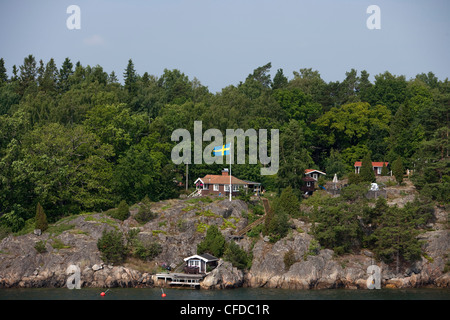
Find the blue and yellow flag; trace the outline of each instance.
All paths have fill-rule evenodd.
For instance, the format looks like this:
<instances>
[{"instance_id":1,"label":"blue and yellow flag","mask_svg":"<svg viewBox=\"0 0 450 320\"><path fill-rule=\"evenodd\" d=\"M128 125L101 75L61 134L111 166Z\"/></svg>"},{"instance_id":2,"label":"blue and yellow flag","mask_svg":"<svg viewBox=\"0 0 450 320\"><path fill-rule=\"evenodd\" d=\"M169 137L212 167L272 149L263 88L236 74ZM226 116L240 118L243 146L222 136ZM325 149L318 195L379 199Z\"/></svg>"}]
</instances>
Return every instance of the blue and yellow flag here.
<instances>
[{"instance_id":1,"label":"blue and yellow flag","mask_svg":"<svg viewBox=\"0 0 450 320\"><path fill-rule=\"evenodd\" d=\"M229 155L230 153L230 143L225 145L214 147L213 152L214 150L214 156L218 156Z\"/></svg>"}]
</instances>

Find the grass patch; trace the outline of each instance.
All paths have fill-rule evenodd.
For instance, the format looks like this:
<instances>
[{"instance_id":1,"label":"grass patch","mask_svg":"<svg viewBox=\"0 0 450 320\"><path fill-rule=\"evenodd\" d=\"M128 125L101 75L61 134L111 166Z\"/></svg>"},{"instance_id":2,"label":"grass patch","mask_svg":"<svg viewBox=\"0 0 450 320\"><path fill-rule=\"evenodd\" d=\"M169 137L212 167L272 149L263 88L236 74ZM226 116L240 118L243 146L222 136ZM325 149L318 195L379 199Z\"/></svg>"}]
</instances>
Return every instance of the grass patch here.
<instances>
[{"instance_id":1,"label":"grass patch","mask_svg":"<svg viewBox=\"0 0 450 320\"><path fill-rule=\"evenodd\" d=\"M60 250L61 249L66 249L71 248L71 246L64 244L60 239L54 238L52 239L54 241L52 242L51 245L54 249Z\"/></svg>"},{"instance_id":2,"label":"grass patch","mask_svg":"<svg viewBox=\"0 0 450 320\"><path fill-rule=\"evenodd\" d=\"M199 222L196 227L196 231L200 233L202 233L206 232L209 226L208 225L208 224L203 223Z\"/></svg>"},{"instance_id":3,"label":"grass patch","mask_svg":"<svg viewBox=\"0 0 450 320\"><path fill-rule=\"evenodd\" d=\"M49 226L47 230L47 232L53 236L57 236L64 232L65 231L71 230L75 228L75 225L71 224L61 223L57 223L59 224Z\"/></svg>"},{"instance_id":4,"label":"grass patch","mask_svg":"<svg viewBox=\"0 0 450 320\"><path fill-rule=\"evenodd\" d=\"M214 200L207 196L204 197L194 198L192 198L184 201L187 203L196 204L199 202L208 203L212 203Z\"/></svg>"},{"instance_id":5,"label":"grass patch","mask_svg":"<svg viewBox=\"0 0 450 320\"><path fill-rule=\"evenodd\" d=\"M167 232L163 230L153 230L152 232L153 236L156 236L161 233L165 235L167 234Z\"/></svg>"}]
</instances>

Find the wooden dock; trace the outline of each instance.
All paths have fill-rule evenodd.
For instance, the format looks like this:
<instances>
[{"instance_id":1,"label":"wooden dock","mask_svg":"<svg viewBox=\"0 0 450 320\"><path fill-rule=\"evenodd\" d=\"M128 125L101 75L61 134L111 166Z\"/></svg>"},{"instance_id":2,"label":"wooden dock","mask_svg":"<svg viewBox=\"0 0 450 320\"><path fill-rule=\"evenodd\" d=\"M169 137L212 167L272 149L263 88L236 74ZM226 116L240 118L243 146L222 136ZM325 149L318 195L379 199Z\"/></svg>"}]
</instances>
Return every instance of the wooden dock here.
<instances>
[{"instance_id":1,"label":"wooden dock","mask_svg":"<svg viewBox=\"0 0 450 320\"><path fill-rule=\"evenodd\" d=\"M165 283L167 283L172 286L188 286L194 288L200 285L200 281L205 277L205 274L195 274L175 273L158 273L160 274L156 274L156 279L159 280L164 280Z\"/></svg>"}]
</instances>

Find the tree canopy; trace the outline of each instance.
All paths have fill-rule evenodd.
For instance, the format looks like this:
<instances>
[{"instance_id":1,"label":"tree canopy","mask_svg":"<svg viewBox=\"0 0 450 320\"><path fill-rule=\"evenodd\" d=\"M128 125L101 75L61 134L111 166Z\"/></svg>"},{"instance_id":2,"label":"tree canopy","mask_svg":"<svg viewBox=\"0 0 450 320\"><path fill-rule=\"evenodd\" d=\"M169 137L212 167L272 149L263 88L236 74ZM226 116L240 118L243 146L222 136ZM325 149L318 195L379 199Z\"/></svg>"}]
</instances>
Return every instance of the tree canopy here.
<instances>
[{"instance_id":1,"label":"tree canopy","mask_svg":"<svg viewBox=\"0 0 450 320\"><path fill-rule=\"evenodd\" d=\"M448 79L440 80L431 72L419 74L411 80L386 72L376 76L372 84L366 71L349 70L342 82L325 82L317 70L302 68L294 72L290 80L280 67L272 80L270 62L255 68L237 85L229 85L213 95L196 77L192 79L181 71L165 69L161 75L137 74L132 58L124 63L124 69L106 73L100 65L90 66L66 58L59 67L53 58L46 61L38 60L31 54L24 58L23 64L8 71L4 59L0 58L0 224L16 230L35 215L37 203L41 204L50 223L65 215L92 210L105 210L116 206L123 200L130 204L147 197L153 201L175 197L181 192L180 183L185 181L185 166L173 164L170 157L172 147L171 134L176 128L185 128L193 135L194 120L203 120L203 129L216 128L225 133L225 129L280 129L280 168L275 176L259 176L260 163L236 165L233 171L239 178L262 182L265 188L280 192L288 186L298 198L304 170L308 168L321 168L341 177L352 171L354 161L361 161L369 152L373 161L393 161L401 157L404 169L414 170L413 182L422 193L445 204L449 198L448 111L450 103L450 86ZM219 174L222 167L216 164L198 164L189 166L189 183L208 173ZM125 83L119 83L116 74L123 74Z\"/></svg>"}]
</instances>

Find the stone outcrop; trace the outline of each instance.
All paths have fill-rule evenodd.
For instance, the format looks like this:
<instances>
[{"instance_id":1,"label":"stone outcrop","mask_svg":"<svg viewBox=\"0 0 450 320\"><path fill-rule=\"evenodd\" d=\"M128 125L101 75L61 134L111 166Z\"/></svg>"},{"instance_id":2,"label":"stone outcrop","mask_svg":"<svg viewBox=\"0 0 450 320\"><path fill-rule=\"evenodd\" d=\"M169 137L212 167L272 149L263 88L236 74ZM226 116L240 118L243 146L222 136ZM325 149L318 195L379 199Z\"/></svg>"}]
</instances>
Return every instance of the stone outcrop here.
<instances>
[{"instance_id":1,"label":"stone outcrop","mask_svg":"<svg viewBox=\"0 0 450 320\"><path fill-rule=\"evenodd\" d=\"M235 267L229 262L224 261L220 259L217 267L211 272L201 281L200 286L203 289L227 289L241 287L244 282L244 273L240 270Z\"/></svg>"},{"instance_id":2,"label":"stone outcrop","mask_svg":"<svg viewBox=\"0 0 450 320\"><path fill-rule=\"evenodd\" d=\"M448 262L448 256L450 241L449 231L436 226L436 230L423 233L421 237L425 254L419 261L406 265L402 265L398 272L395 263L391 265L374 261L372 252L364 250L359 254L355 254L336 257L333 251L328 249L321 249L316 252L311 252L310 247L312 237L306 233L300 233L293 231L291 235L273 244L260 239L253 247L253 262L250 270L246 275L245 285L251 287L260 287L298 289L348 288L355 289L366 289L368 276L367 269L370 265L377 265L381 270L381 284L386 287L397 288L424 287L428 286L437 287L449 287L450 277L448 272L444 273L445 267ZM285 257L290 251L293 255L291 263L286 265Z\"/></svg>"},{"instance_id":3,"label":"stone outcrop","mask_svg":"<svg viewBox=\"0 0 450 320\"><path fill-rule=\"evenodd\" d=\"M156 285L151 275L159 271L157 267L170 264L181 265L185 257L195 254L197 245L206 236L203 226L216 224L226 237L246 226L247 220L243 215L248 209L244 202L237 200L230 201L200 202L181 200L168 200L152 205L157 217L144 225L139 225L133 217L137 212L136 207L131 210L131 217L123 222L113 219L102 213L77 216L58 223L62 231L46 231L41 234L32 232L21 236L9 236L0 241L0 288L19 287L65 287L69 276L66 272L69 266L74 265L79 268L82 287L151 287ZM228 262L221 260L218 266L200 283L203 289L221 289L241 287L259 287L299 289L346 288L367 289L367 267L373 264L380 266L383 287L401 288L430 286L449 288L450 275L444 271L448 261L450 238L447 225L447 212L442 208L436 208L436 219L427 232L420 235L425 253L421 260L402 268L397 272L396 267L374 261L372 252L364 250L357 254L336 257L332 250L317 247L309 233L310 225L295 218L292 222L295 226L286 237L273 244L263 237L256 240L245 237L237 243L244 249L252 253L253 259L251 269L245 272L237 269ZM140 228L138 238L143 241L157 241L162 247L162 251L152 262L142 263L145 267L129 264L118 266L108 265L102 259L96 243L104 230L119 230L126 234L131 228ZM46 248L37 252L36 243L40 243Z\"/></svg>"}]
</instances>

